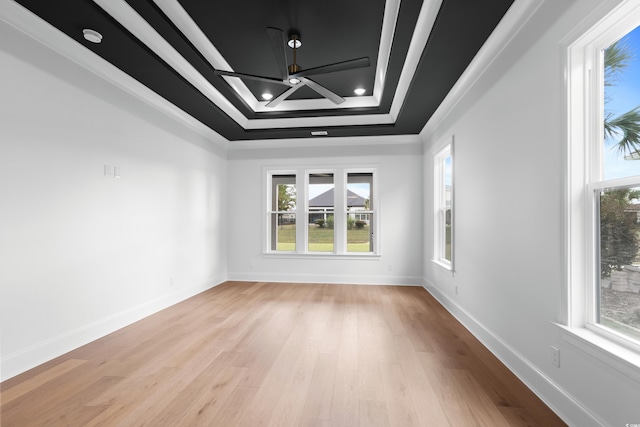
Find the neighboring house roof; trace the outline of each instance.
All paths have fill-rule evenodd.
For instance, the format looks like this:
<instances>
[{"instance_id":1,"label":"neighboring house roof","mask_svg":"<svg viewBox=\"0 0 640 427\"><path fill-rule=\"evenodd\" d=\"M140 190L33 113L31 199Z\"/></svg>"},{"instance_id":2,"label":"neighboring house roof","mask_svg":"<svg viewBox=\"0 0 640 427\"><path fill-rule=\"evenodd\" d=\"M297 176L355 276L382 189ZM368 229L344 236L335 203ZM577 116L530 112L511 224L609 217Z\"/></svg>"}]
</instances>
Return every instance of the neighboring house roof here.
<instances>
[{"instance_id":1,"label":"neighboring house roof","mask_svg":"<svg viewBox=\"0 0 640 427\"><path fill-rule=\"evenodd\" d=\"M334 189L332 188L324 193L320 194L309 201L309 207L334 207ZM365 207L366 199L351 191L352 190L347 190L347 207Z\"/></svg>"}]
</instances>

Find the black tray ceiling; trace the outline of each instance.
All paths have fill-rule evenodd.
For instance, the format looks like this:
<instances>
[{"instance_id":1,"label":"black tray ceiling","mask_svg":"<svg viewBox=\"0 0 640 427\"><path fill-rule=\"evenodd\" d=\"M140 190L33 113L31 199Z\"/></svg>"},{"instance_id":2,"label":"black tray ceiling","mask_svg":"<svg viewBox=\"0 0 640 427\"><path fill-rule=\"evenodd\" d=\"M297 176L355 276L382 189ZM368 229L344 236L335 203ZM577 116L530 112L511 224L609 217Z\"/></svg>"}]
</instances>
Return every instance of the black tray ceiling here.
<instances>
[{"instance_id":1,"label":"black tray ceiling","mask_svg":"<svg viewBox=\"0 0 640 427\"><path fill-rule=\"evenodd\" d=\"M88 49L111 63L182 110L231 141L237 140L311 137L311 130L325 129L330 136L404 135L419 133L512 4L514 0L443 0L424 46L410 54L409 48L413 37L421 30L420 12L423 5L422 0L366 1L325 0L312 2L297 0L237 0L226 2L194 0L66 0L62 2L43 0L16 0L22 5ZM370 57L371 67L314 76L312 79L349 100L345 104L334 105L306 87L299 90L277 109L264 108L260 95L267 91L276 96L287 88L281 85L244 80L245 92L244 98L222 77L214 74L215 66L194 40L193 35L178 23L176 14L167 11L166 4L187 13L206 39L234 72L277 77L278 69L266 32L267 27L281 28L285 33L299 32L303 44L297 54L298 63L305 69L365 56ZM207 82L226 102L215 102L145 42L136 31L159 34ZM390 28L388 58L379 58L386 8L392 10L396 4L395 26L388 21L385 28ZM412 61L417 64L414 74L405 83L404 98L396 94L404 67ZM82 32L87 27L103 34L103 43L94 44L84 40ZM99 5L100 1L121 7L126 13L115 17ZM151 27L134 30L125 21L140 17ZM376 103L371 96L375 82L383 73L385 78ZM366 88L366 94L361 100L352 92L357 87ZM287 47L289 63L292 63L292 50ZM378 67L388 62L386 69Z\"/></svg>"}]
</instances>

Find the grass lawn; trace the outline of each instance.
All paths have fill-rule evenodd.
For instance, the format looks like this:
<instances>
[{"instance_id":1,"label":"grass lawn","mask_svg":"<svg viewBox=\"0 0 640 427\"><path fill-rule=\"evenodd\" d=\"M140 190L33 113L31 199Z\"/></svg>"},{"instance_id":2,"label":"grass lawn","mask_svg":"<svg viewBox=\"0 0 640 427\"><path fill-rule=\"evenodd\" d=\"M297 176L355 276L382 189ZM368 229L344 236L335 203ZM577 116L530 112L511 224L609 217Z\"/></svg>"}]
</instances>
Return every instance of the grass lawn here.
<instances>
[{"instance_id":1,"label":"grass lawn","mask_svg":"<svg viewBox=\"0 0 640 427\"><path fill-rule=\"evenodd\" d=\"M321 228L316 225L310 225L308 230L309 242L308 252L334 252L334 230L327 228ZM370 252L369 238L370 234L368 225L360 229L347 230L347 252ZM277 251L296 251L295 234L295 224L287 225L278 226L278 236Z\"/></svg>"}]
</instances>

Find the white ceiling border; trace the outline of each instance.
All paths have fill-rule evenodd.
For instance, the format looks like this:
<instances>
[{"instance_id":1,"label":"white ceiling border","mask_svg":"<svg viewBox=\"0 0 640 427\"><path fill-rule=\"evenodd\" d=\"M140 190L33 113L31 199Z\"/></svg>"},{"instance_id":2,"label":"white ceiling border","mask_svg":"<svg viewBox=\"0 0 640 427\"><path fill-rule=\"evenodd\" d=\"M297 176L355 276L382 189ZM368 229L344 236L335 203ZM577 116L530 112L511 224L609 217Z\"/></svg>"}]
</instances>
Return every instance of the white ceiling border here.
<instances>
[{"instance_id":1,"label":"white ceiling border","mask_svg":"<svg viewBox=\"0 0 640 427\"><path fill-rule=\"evenodd\" d=\"M507 12L453 87L420 132L420 136L424 143L428 141L465 95L476 83L531 18L536 11L548 0L515 0Z\"/></svg>"},{"instance_id":2,"label":"white ceiling border","mask_svg":"<svg viewBox=\"0 0 640 427\"><path fill-rule=\"evenodd\" d=\"M182 110L136 80L120 69L67 36L59 30L13 0L0 0L0 20L28 36L76 64L107 81L131 95L148 104L214 143L226 148L229 141L218 133Z\"/></svg>"},{"instance_id":3,"label":"white ceiling border","mask_svg":"<svg viewBox=\"0 0 640 427\"><path fill-rule=\"evenodd\" d=\"M400 7L400 0L386 0L379 46L373 92L372 96L362 96L346 97L346 102L339 105L340 109L375 107L379 106L382 93L393 40ZM196 48L215 69L234 72L234 70L197 24L184 9L177 0L153 0L168 18ZM225 81L230 85L243 100L247 106L257 113L266 112L281 112L307 110L315 110L336 109L336 104L324 98L301 100L287 100L282 102L276 107L266 107L267 101L259 101L249 90L242 80L236 77L224 76Z\"/></svg>"}]
</instances>

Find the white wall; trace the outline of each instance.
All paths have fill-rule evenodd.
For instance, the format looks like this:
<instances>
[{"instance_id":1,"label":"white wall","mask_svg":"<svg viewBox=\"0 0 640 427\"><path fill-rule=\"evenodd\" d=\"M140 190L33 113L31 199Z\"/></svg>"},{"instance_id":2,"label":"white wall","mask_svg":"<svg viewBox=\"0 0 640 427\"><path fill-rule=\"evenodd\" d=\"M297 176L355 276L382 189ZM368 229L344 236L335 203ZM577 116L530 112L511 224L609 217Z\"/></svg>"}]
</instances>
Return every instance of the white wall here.
<instances>
[{"instance_id":1,"label":"white wall","mask_svg":"<svg viewBox=\"0 0 640 427\"><path fill-rule=\"evenodd\" d=\"M455 277L431 262L433 234L432 226L425 226L425 285L513 370L571 425L580 426L600 425L617 426L640 422L640 384L578 349L561 338L559 331L552 323L562 320L563 270L563 152L566 142L564 134L562 39L602 1L594 0L576 2L544 2L530 22L495 61L493 65L427 139L424 154L426 224L432 224L432 172L433 156L450 135L455 135L456 272ZM561 365L558 369L551 362L550 349L552 345L560 349Z\"/></svg>"},{"instance_id":2,"label":"white wall","mask_svg":"<svg viewBox=\"0 0 640 427\"><path fill-rule=\"evenodd\" d=\"M214 144L0 21L0 269L0 319L2 380L212 286L226 280L226 209L226 153ZM104 177L104 164L119 167L122 178Z\"/></svg>"},{"instance_id":3,"label":"white wall","mask_svg":"<svg viewBox=\"0 0 640 427\"><path fill-rule=\"evenodd\" d=\"M421 147L416 138L413 143L393 142L399 138L382 138L385 143L378 145L357 145L367 141L355 138L348 141L348 146L340 145L231 150L229 154L229 217L228 266L230 279L270 281L341 283L406 284L421 284L422 262L422 172ZM381 256L370 259L319 259L264 256L263 251L263 237L265 233L265 210L263 190L265 185L264 167L287 168L310 166L319 168L341 166L357 167L363 165L378 165L377 184L379 188L379 205ZM369 140L378 142L379 138Z\"/></svg>"}]
</instances>

